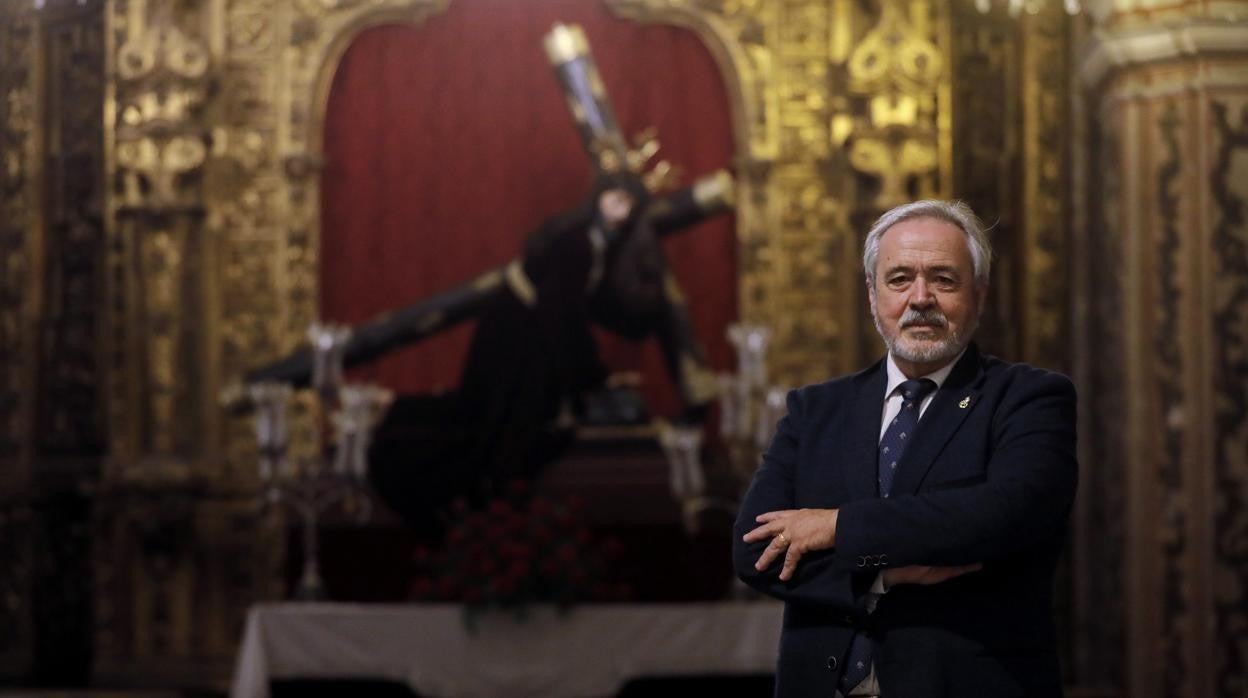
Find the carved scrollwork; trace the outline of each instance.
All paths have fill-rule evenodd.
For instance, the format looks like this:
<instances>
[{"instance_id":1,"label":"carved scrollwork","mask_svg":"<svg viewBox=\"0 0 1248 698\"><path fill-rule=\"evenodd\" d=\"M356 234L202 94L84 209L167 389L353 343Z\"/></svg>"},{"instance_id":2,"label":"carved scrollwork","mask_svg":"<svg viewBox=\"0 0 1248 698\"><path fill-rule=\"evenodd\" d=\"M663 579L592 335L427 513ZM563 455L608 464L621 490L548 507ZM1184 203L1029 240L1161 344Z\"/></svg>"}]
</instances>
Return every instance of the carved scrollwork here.
<instances>
[{"instance_id":1,"label":"carved scrollwork","mask_svg":"<svg viewBox=\"0 0 1248 698\"><path fill-rule=\"evenodd\" d=\"M113 430L132 455L191 453L204 433L196 410L185 409L195 400L182 376L204 356L192 338L204 330L186 332L185 309L195 302L196 259L189 246L206 207L204 181L211 139L205 112L214 77L213 62L206 38L202 34L207 8L199 3L175 4L128 0L111 5L111 26L116 47L110 61L114 68L113 143L109 165L113 172L111 249L125 250L112 260L132 283L111 286L117 330L109 335L116 346L114 406L141 395L145 409L134 412L115 411ZM170 476L185 467L163 460ZM134 312L141 325L127 325L125 312ZM150 421L140 424L133 421L146 412Z\"/></svg>"},{"instance_id":2,"label":"carved scrollwork","mask_svg":"<svg viewBox=\"0 0 1248 698\"><path fill-rule=\"evenodd\" d=\"M949 79L943 50L935 41L927 16L929 8L905 4L900 0L881 0L878 22L853 49L846 64L849 92L866 105L857 114L854 134L849 140L849 162L857 170L878 180L881 186L872 203L876 209L887 209L918 196L933 196L943 188L939 179L942 136L939 125L944 93Z\"/></svg>"},{"instance_id":3,"label":"carved scrollwork","mask_svg":"<svg viewBox=\"0 0 1248 698\"><path fill-rule=\"evenodd\" d=\"M1248 652L1241 641L1248 626L1248 512L1248 409L1248 336L1242 329L1248 326L1248 224L1243 213L1248 209L1248 190L1244 176L1248 161L1248 97L1242 90L1238 98L1226 97L1209 102L1215 134L1215 159L1211 174L1215 225L1211 242L1214 264L1213 274L1220 281L1210 309L1216 347L1213 386L1214 423L1213 454L1215 491L1219 492L1213 511L1214 534L1215 596L1213 603L1214 633L1218 656L1215 665L1214 691L1230 695L1248 685Z\"/></svg>"}]
</instances>

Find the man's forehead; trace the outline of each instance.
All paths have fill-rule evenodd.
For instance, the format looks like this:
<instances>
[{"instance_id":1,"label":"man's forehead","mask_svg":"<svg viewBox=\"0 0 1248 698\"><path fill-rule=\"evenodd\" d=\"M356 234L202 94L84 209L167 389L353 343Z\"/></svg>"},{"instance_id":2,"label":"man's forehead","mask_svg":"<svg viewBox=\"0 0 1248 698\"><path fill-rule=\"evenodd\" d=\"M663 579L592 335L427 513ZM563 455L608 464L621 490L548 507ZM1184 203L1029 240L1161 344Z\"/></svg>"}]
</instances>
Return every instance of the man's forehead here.
<instances>
[{"instance_id":1,"label":"man's forehead","mask_svg":"<svg viewBox=\"0 0 1248 698\"><path fill-rule=\"evenodd\" d=\"M882 234L880 242L881 259L898 256L921 256L934 265L944 264L950 266L972 261L970 244L965 233L956 225L940 219L921 218L902 221L892 226Z\"/></svg>"}]
</instances>

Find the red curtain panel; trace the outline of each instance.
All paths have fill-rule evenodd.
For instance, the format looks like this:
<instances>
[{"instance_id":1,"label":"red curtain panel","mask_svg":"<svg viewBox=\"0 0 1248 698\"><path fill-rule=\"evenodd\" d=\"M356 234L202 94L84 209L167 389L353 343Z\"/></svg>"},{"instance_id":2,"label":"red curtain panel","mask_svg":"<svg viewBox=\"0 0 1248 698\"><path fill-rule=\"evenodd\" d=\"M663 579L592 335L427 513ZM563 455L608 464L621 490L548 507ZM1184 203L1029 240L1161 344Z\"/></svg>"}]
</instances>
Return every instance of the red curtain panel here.
<instances>
[{"instance_id":1,"label":"red curtain panel","mask_svg":"<svg viewBox=\"0 0 1248 698\"><path fill-rule=\"evenodd\" d=\"M526 234L547 217L570 208L590 192L592 172L542 48L542 37L556 21L583 25L622 126L628 136L654 126L664 147L659 155L683 169L682 184L731 163L733 148L730 109L723 78L709 52L693 32L672 26L639 25L612 15L600 2L585 0L455 0L446 12L418 26L383 26L364 31L348 48L335 74L327 106L323 144L326 164L322 177L321 306L325 319L356 324L452 287L515 257ZM695 327L716 369L728 368L734 361L723 331L737 316L735 221L728 214L670 237L664 242L669 263L688 296ZM470 323L389 355L360 371L363 376L406 393L454 389L473 328ZM677 414L680 400L665 373L656 343L651 339L639 344L598 332L603 359L612 370L642 372L647 401L655 414Z\"/></svg>"}]
</instances>

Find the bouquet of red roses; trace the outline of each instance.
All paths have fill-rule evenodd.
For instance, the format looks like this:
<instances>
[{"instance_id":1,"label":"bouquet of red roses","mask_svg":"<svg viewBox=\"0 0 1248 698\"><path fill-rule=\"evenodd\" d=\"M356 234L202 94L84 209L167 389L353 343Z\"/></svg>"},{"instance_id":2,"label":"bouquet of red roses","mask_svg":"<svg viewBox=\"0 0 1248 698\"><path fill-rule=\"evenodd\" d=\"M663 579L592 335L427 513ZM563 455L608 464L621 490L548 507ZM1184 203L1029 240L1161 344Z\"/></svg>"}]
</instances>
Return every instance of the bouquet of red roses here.
<instances>
[{"instance_id":1,"label":"bouquet of red roses","mask_svg":"<svg viewBox=\"0 0 1248 698\"><path fill-rule=\"evenodd\" d=\"M631 595L627 585L609 583L609 563L618 557L619 544L611 540L597 546L588 528L580 520L584 504L575 496L559 500L535 494L523 483L513 483L505 495L494 497L478 508L461 499L453 502L443 548L433 553L418 551L418 561L424 572L413 584L412 593L417 600L462 601L470 626L476 614L492 607L510 610L522 618L532 603L550 603L566 610L578 602L622 600Z\"/></svg>"}]
</instances>

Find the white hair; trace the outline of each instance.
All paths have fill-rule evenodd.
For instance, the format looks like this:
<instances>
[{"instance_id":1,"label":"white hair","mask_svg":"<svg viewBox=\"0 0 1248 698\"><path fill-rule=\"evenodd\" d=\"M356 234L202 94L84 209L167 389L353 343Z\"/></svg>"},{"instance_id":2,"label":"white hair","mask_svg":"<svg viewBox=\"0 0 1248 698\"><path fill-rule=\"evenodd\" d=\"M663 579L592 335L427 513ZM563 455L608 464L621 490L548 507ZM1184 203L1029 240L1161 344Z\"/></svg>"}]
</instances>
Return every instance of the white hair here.
<instances>
[{"instance_id":1,"label":"white hair","mask_svg":"<svg viewBox=\"0 0 1248 698\"><path fill-rule=\"evenodd\" d=\"M902 221L919 218L932 218L947 222L959 228L964 232L972 259L975 279L979 285L988 285L992 256L992 249L982 222L966 204L960 201L949 201L929 199L916 201L898 206L884 213L873 225L865 238L863 260L867 284L874 287L876 265L881 237L891 228Z\"/></svg>"}]
</instances>

